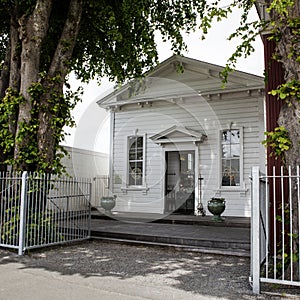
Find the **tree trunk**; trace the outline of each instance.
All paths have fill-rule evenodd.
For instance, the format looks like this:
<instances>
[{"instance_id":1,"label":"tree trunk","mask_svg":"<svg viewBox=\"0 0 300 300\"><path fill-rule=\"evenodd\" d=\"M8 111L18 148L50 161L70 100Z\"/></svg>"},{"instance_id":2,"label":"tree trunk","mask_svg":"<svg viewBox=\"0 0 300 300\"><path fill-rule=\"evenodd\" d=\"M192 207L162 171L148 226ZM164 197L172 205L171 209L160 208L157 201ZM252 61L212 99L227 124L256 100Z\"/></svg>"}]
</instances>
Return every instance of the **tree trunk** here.
<instances>
[{"instance_id":1,"label":"tree trunk","mask_svg":"<svg viewBox=\"0 0 300 300\"><path fill-rule=\"evenodd\" d=\"M11 50L10 57L10 70L9 87L18 92L19 92L20 88L20 66L21 62L19 46L21 42L19 38L17 15L17 8L11 18L10 31L10 46ZM18 119L18 107L16 107L14 111L10 113L12 113L10 117L9 124L9 130L13 137L15 136L17 127Z\"/></svg>"},{"instance_id":2,"label":"tree trunk","mask_svg":"<svg viewBox=\"0 0 300 300\"><path fill-rule=\"evenodd\" d=\"M18 30L17 13L17 7L15 7L10 19L10 28L8 44L6 51L6 55L3 70L2 68L0 83L0 97L1 99L5 97L6 91L9 87L15 91L19 93L20 83L20 51L18 47L20 43ZM18 107L14 107L10 112L10 116L8 121L9 131L14 138L15 136L17 123ZM0 170L4 172L7 168L5 164L2 164L2 162L6 161L11 153L5 153L1 147L0 152L0 161L1 159Z\"/></svg>"},{"instance_id":3,"label":"tree trunk","mask_svg":"<svg viewBox=\"0 0 300 300\"><path fill-rule=\"evenodd\" d=\"M292 142L292 146L285 154L285 161L286 167L290 167L292 176L297 174L297 168L300 164L300 149L299 145L300 139L300 121L299 123L300 115L300 102L292 98L290 105L286 104L281 108L280 115L278 120L278 124L285 127L289 133L289 137ZM288 232L293 235L293 242L292 251L294 254L299 256L299 241L298 237L299 233L299 221L298 208L299 204L298 201L297 178L292 178L291 183L290 196L292 204L288 206L290 211L292 212L292 220L288 221L292 223L292 233L287 229ZM293 273L294 277L293 280L299 280L299 271L298 263L294 262L293 265ZM285 273L285 279L291 279L290 277L292 265L290 263ZM284 200L289 201L289 198Z\"/></svg>"},{"instance_id":4,"label":"tree trunk","mask_svg":"<svg viewBox=\"0 0 300 300\"><path fill-rule=\"evenodd\" d=\"M10 48L11 50L10 45L8 45L5 59L1 73L0 82L0 101L5 96L5 92L6 90L9 86L9 82L10 64L10 52L11 54ZM0 171L6 171L6 165L2 162L5 162L7 158L7 154L4 153L4 149L0 146Z\"/></svg>"},{"instance_id":5,"label":"tree trunk","mask_svg":"<svg viewBox=\"0 0 300 300\"><path fill-rule=\"evenodd\" d=\"M46 168L42 166L37 166L37 169L43 168L43 171L50 173L52 170L52 164L54 160L56 146L58 141L56 139L56 134L59 129L57 127L57 122L54 126L55 121L53 120L58 117L59 112L53 107L58 105L62 98L58 96L63 94L63 87L61 83L54 85L48 82L47 89L52 91L44 93L41 97L39 106L38 119L39 125L37 133L37 141L39 156L42 157L46 164ZM55 102L49 99L53 99L55 93Z\"/></svg>"},{"instance_id":6,"label":"tree trunk","mask_svg":"<svg viewBox=\"0 0 300 300\"><path fill-rule=\"evenodd\" d=\"M10 47L11 51L10 56L10 71L9 86L17 91L21 90L20 89L20 66L21 62L20 51L19 47L21 43L19 36L19 31L18 16L16 10L18 9L16 9L11 17L10 32Z\"/></svg>"},{"instance_id":7,"label":"tree trunk","mask_svg":"<svg viewBox=\"0 0 300 300\"><path fill-rule=\"evenodd\" d=\"M67 62L71 59L79 29L82 12L82 0L71 0L70 3L68 15L59 41L50 66L46 81L43 84L45 88L48 92L42 95L41 99L38 119L39 121L39 126L37 134L38 147L39 155L44 158L48 166L46 170L47 172L51 172L51 166L54 159L56 146L59 141L57 138L58 131L60 133L62 129L57 122L55 128L53 125L54 118L62 118L60 110L54 109L54 105L58 107L64 104L63 89L65 78L69 71L69 67ZM56 78L53 84L53 78ZM65 46L67 41L68 47Z\"/></svg>"},{"instance_id":8,"label":"tree trunk","mask_svg":"<svg viewBox=\"0 0 300 300\"><path fill-rule=\"evenodd\" d=\"M24 101L20 104L18 118L18 123L16 131L16 140L14 152L14 158L16 162L16 168L23 170L28 169L29 163L20 157L21 151L27 148L27 136L23 134L22 130L25 125L29 125L31 118L31 111L32 107L31 98L28 90L30 86L38 81L39 75L40 54L43 40L47 32L49 24L49 19L53 0L38 0L33 13L28 18L24 16L19 20L20 24L20 37L22 42L21 63L21 68L20 72L21 76L20 88L20 92L24 98Z\"/></svg>"},{"instance_id":9,"label":"tree trunk","mask_svg":"<svg viewBox=\"0 0 300 300\"><path fill-rule=\"evenodd\" d=\"M296 174L296 166L300 166L300 149L299 145L300 141L300 102L295 99L290 99L289 104L285 104L281 109L278 121L278 124L285 127L289 133L289 137L292 143L292 145L289 150L285 154L285 161L287 166L291 166L293 170L294 174Z\"/></svg>"},{"instance_id":10,"label":"tree trunk","mask_svg":"<svg viewBox=\"0 0 300 300\"><path fill-rule=\"evenodd\" d=\"M9 86L10 68L10 60L11 54L10 39L6 50L5 62L4 60L3 66L1 71L0 82L0 99L1 99L5 96L5 92L6 90Z\"/></svg>"},{"instance_id":11,"label":"tree trunk","mask_svg":"<svg viewBox=\"0 0 300 300\"><path fill-rule=\"evenodd\" d=\"M280 35L280 39L277 44L276 50L285 72L285 81L289 82L293 80L299 81L300 77L300 63L296 59L300 52L300 36L290 26L290 22L283 20L277 29ZM285 163L287 167L290 166L291 168L292 175L296 175L297 166L300 166L300 102L295 98L290 98L286 104L282 106L278 121L279 126L284 126L288 132L290 140L292 144L289 150L285 152ZM299 222L298 207L297 178L292 178L291 194L289 196L292 201L292 207L288 207L292 212L292 230L291 234L293 234L293 253L297 255L299 260ZM293 7L289 9L289 17L292 19L299 19L300 8L299 1L296 1ZM294 280L300 280L298 263L294 263L293 268ZM286 272L286 278L290 277L291 271L291 266L290 264ZM275 12L272 17L276 22L279 18L279 16Z\"/></svg>"}]
</instances>

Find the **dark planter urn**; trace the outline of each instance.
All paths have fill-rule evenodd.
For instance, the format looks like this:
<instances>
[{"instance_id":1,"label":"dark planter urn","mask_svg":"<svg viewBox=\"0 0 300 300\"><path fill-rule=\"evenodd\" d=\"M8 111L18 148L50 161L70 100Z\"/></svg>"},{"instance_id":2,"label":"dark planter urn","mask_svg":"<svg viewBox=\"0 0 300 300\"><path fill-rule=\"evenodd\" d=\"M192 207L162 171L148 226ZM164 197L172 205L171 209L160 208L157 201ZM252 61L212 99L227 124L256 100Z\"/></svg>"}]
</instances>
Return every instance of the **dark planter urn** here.
<instances>
[{"instance_id":1,"label":"dark planter urn","mask_svg":"<svg viewBox=\"0 0 300 300\"><path fill-rule=\"evenodd\" d=\"M108 196L103 196L101 199L101 205L104 210L105 208L105 213L106 215L110 215L112 214L111 210L115 207L116 203L116 195L112 196L114 197Z\"/></svg>"},{"instance_id":2,"label":"dark planter urn","mask_svg":"<svg viewBox=\"0 0 300 300\"><path fill-rule=\"evenodd\" d=\"M223 198L210 198L212 199L208 201L208 208L209 212L213 214L213 216L212 220L219 222L223 221L222 217L221 219L221 214L224 212L225 208L225 199Z\"/></svg>"}]
</instances>

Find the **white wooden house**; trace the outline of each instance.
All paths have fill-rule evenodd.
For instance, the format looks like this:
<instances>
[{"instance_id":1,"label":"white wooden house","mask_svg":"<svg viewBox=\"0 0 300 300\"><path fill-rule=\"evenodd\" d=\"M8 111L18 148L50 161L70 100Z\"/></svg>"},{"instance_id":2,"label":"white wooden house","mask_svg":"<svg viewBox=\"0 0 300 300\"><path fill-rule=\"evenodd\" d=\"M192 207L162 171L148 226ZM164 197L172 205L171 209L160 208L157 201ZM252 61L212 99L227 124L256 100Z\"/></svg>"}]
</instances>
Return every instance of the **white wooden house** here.
<instances>
[{"instance_id":1,"label":"white wooden house","mask_svg":"<svg viewBox=\"0 0 300 300\"><path fill-rule=\"evenodd\" d=\"M242 72L236 71L229 75L228 82L224 89L219 75L223 67L180 56L173 56L157 66L155 70L146 75L144 79L128 84L99 100L98 104L111 112L110 184L111 192L117 196L116 211L131 212L160 213L178 212L185 214L196 213L200 202L205 205L211 197L224 197L226 201L224 216L250 216L250 185L249 178L251 165L264 166L265 160L264 148L261 144L264 130L264 78ZM183 72L178 71L183 68Z\"/></svg>"}]
</instances>

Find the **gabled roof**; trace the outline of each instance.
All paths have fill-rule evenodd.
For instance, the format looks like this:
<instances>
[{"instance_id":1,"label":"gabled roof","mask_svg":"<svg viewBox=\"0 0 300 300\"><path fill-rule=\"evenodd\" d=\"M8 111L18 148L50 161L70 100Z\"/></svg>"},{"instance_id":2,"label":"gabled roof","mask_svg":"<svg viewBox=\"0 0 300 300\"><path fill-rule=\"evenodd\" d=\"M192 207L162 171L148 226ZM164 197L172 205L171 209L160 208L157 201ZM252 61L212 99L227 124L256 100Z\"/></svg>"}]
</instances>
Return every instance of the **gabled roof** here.
<instances>
[{"instance_id":1,"label":"gabled roof","mask_svg":"<svg viewBox=\"0 0 300 300\"><path fill-rule=\"evenodd\" d=\"M153 142L157 144L161 144L185 142L203 142L207 137L203 130L199 131L194 130L186 127L174 125L175 126L173 126L158 133L150 137L150 138Z\"/></svg>"},{"instance_id":2,"label":"gabled roof","mask_svg":"<svg viewBox=\"0 0 300 300\"><path fill-rule=\"evenodd\" d=\"M235 71L229 74L228 81L225 88L222 87L221 79L219 74L224 70L224 67L181 56L175 55L159 64L153 71L146 74L144 79L131 82L125 85L97 101L100 106L106 108L119 107L131 103L135 103L154 101L165 99L170 99L189 96L188 94L201 95L206 95L219 94L237 91L260 89L264 89L264 82L262 77L239 71ZM183 66L183 72L178 72L178 66ZM188 87L183 92L182 86Z\"/></svg>"},{"instance_id":3,"label":"gabled roof","mask_svg":"<svg viewBox=\"0 0 300 300\"><path fill-rule=\"evenodd\" d=\"M269 4L264 0L257 0L256 2L255 0L255 5L258 15L261 21L262 20L269 21L270 19L270 15L268 11L268 6Z\"/></svg>"}]
</instances>

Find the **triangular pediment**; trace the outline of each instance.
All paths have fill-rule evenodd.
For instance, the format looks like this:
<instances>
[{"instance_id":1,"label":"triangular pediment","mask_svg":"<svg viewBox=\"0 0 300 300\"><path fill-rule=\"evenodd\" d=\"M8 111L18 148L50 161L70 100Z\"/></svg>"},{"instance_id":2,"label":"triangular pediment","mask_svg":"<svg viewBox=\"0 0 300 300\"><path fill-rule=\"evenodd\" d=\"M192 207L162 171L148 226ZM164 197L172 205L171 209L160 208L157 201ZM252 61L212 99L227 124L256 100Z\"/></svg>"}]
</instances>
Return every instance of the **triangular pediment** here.
<instances>
[{"instance_id":1,"label":"triangular pediment","mask_svg":"<svg viewBox=\"0 0 300 300\"><path fill-rule=\"evenodd\" d=\"M185 127L175 125L158 133L150 137L150 138L154 143L159 144L178 143L191 142L195 143L198 142L203 142L207 137L205 133L202 129L200 130L195 130Z\"/></svg>"},{"instance_id":2,"label":"triangular pediment","mask_svg":"<svg viewBox=\"0 0 300 300\"><path fill-rule=\"evenodd\" d=\"M109 109L115 109L120 108L125 105L135 104L139 107L146 103L150 103L154 101L169 100L179 99L185 97L193 95L221 94L227 92L256 89L263 89L264 85L264 81L261 77L238 71L229 74L228 81L224 90L219 74L224 70L224 67L181 56L176 55L159 64L154 70L144 75L146 76L142 79L135 80L117 89L113 92L96 101L101 107ZM177 72L180 65L183 69L183 72Z\"/></svg>"}]
</instances>

